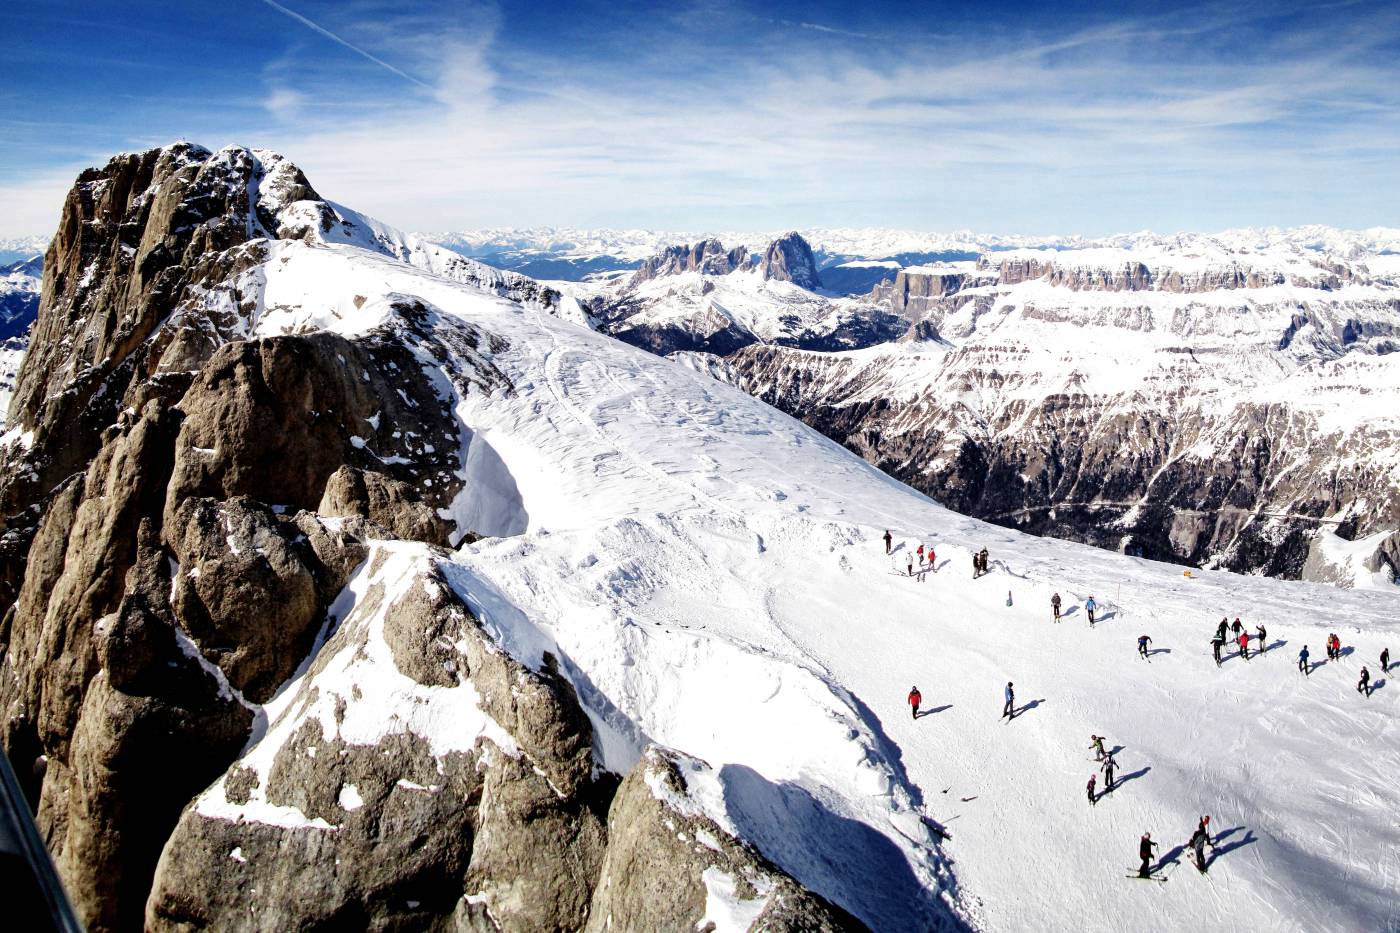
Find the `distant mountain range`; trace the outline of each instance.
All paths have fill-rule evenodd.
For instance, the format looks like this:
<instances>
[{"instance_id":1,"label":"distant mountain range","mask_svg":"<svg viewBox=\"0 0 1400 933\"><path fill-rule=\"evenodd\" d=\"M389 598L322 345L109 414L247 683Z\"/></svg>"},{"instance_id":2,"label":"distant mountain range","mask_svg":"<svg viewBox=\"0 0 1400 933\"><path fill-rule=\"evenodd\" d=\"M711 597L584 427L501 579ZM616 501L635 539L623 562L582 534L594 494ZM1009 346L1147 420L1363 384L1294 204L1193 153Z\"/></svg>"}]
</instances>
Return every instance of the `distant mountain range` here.
<instances>
[{"instance_id":1,"label":"distant mountain range","mask_svg":"<svg viewBox=\"0 0 1400 933\"><path fill-rule=\"evenodd\" d=\"M1019 249L1077 250L1095 248L1188 250L1205 244L1231 252L1284 248L1331 254L1350 259L1368 255L1400 254L1400 228L1376 228L1354 231L1314 225L1288 229L1246 228L1211 234L1161 234L1142 232L1092 238L1070 235L990 235L970 232L933 233L872 228L823 228L799 231L811 246L826 287L843 295L866 291L880 280L881 271L924 263L975 259L985 253ZM418 234L422 238L495 266L540 278L575 282L598 273L639 267L646 259L672 245L714 239L758 253L783 232L676 232L545 227L518 229L505 228Z\"/></svg>"}]
</instances>

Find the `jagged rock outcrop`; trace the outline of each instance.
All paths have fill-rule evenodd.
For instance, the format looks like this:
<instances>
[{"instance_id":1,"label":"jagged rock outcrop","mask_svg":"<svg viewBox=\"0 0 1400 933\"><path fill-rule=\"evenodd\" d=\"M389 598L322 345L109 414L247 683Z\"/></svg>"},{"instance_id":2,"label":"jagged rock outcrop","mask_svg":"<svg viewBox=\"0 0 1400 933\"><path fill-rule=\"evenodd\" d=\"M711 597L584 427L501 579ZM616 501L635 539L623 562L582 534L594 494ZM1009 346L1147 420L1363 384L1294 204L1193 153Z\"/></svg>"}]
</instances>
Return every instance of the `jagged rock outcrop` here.
<instances>
[{"instance_id":1,"label":"jagged rock outcrop","mask_svg":"<svg viewBox=\"0 0 1400 933\"><path fill-rule=\"evenodd\" d=\"M566 929L582 927L607 839L604 823L608 784L592 775L591 731L566 682L546 670L534 672L514 661L487 637L445 580L431 571L416 571L410 554L380 547L363 572L369 589L317 655L263 743L188 808L165 850L150 901L146 925L152 929L267 929L339 924L376 926L448 924L456 912L465 928ZM434 717L427 730L399 732L392 725L397 717ZM470 709L477 722L453 723Z\"/></svg>"},{"instance_id":2,"label":"jagged rock outcrop","mask_svg":"<svg viewBox=\"0 0 1400 933\"><path fill-rule=\"evenodd\" d=\"M612 804L610 822L614 827L586 930L591 933L613 930L713 930L717 922L744 920L754 930L852 931L866 929L854 916L799 885L750 846L722 827L694 800L689 781L716 779L703 762L654 746L622 784ZM666 871L648 870L664 864Z\"/></svg>"},{"instance_id":3,"label":"jagged rock outcrop","mask_svg":"<svg viewBox=\"0 0 1400 933\"><path fill-rule=\"evenodd\" d=\"M672 246L649 258L638 268L629 281L631 287L661 277L689 272L696 272L708 275L724 275L737 271L753 268L754 262L746 247L740 246L727 250L719 240L712 238L689 245Z\"/></svg>"},{"instance_id":4,"label":"jagged rock outcrop","mask_svg":"<svg viewBox=\"0 0 1400 933\"><path fill-rule=\"evenodd\" d=\"M763 278L790 282L813 292L822 286L815 259L807 241L797 232L789 232L768 245L759 266Z\"/></svg>"}]
</instances>

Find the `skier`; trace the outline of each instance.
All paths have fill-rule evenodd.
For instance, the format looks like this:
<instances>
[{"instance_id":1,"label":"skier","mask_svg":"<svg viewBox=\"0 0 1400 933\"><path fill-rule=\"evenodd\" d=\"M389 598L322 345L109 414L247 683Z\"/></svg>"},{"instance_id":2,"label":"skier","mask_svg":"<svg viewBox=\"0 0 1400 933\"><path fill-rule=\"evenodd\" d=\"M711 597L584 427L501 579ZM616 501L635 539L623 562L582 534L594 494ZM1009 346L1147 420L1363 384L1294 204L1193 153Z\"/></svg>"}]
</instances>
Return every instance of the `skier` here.
<instances>
[{"instance_id":1,"label":"skier","mask_svg":"<svg viewBox=\"0 0 1400 933\"><path fill-rule=\"evenodd\" d=\"M989 555L987 549L984 547L980 552L979 556L980 568L982 574L985 574L989 572Z\"/></svg>"},{"instance_id":2,"label":"skier","mask_svg":"<svg viewBox=\"0 0 1400 933\"><path fill-rule=\"evenodd\" d=\"M1214 659L1218 667L1222 664L1221 651L1225 642L1224 635L1219 635L1211 641Z\"/></svg>"},{"instance_id":3,"label":"skier","mask_svg":"<svg viewBox=\"0 0 1400 933\"><path fill-rule=\"evenodd\" d=\"M1380 662L1383 672L1388 674L1389 662L1389 658L1390 656L1388 648L1382 650L1380 657Z\"/></svg>"},{"instance_id":4,"label":"skier","mask_svg":"<svg viewBox=\"0 0 1400 933\"><path fill-rule=\"evenodd\" d=\"M1327 655L1330 660L1337 660L1340 656L1340 641L1338 637L1334 632L1328 635L1327 646Z\"/></svg>"},{"instance_id":5,"label":"skier","mask_svg":"<svg viewBox=\"0 0 1400 933\"><path fill-rule=\"evenodd\" d=\"M924 561L924 546L921 542L918 547L916 551L917 558L920 565L922 565Z\"/></svg>"},{"instance_id":6,"label":"skier","mask_svg":"<svg viewBox=\"0 0 1400 933\"><path fill-rule=\"evenodd\" d=\"M972 556L973 564L973 579L977 579L980 575L980 557L975 551Z\"/></svg>"},{"instance_id":7,"label":"skier","mask_svg":"<svg viewBox=\"0 0 1400 933\"><path fill-rule=\"evenodd\" d=\"M936 572L935 561L935 553L934 549L931 545L926 552L927 561L929 569Z\"/></svg>"},{"instance_id":8,"label":"skier","mask_svg":"<svg viewBox=\"0 0 1400 933\"><path fill-rule=\"evenodd\" d=\"M1111 753L1105 756L1100 767L1104 773L1105 779L1105 791L1106 793L1115 789L1115 783L1114 776L1116 767L1116 763Z\"/></svg>"},{"instance_id":9,"label":"skier","mask_svg":"<svg viewBox=\"0 0 1400 933\"><path fill-rule=\"evenodd\" d=\"M1061 598L1057 591L1051 596L1051 602L1054 622L1058 623L1060 619Z\"/></svg>"},{"instance_id":10,"label":"skier","mask_svg":"<svg viewBox=\"0 0 1400 933\"><path fill-rule=\"evenodd\" d=\"M1216 637L1223 643L1226 638L1226 634L1228 627L1228 620L1223 617L1216 631Z\"/></svg>"},{"instance_id":11,"label":"skier","mask_svg":"<svg viewBox=\"0 0 1400 933\"><path fill-rule=\"evenodd\" d=\"M1256 627L1254 639L1257 641L1256 653L1261 654L1266 650L1267 631L1263 625L1259 623Z\"/></svg>"},{"instance_id":12,"label":"skier","mask_svg":"<svg viewBox=\"0 0 1400 933\"><path fill-rule=\"evenodd\" d=\"M1003 718L1014 718L1014 691L1012 682L1008 682L1004 691L1005 699Z\"/></svg>"},{"instance_id":13,"label":"skier","mask_svg":"<svg viewBox=\"0 0 1400 933\"><path fill-rule=\"evenodd\" d=\"M915 685L908 694L907 702L911 706L913 719L917 719L919 715L919 709L921 702L921 693Z\"/></svg>"},{"instance_id":14,"label":"skier","mask_svg":"<svg viewBox=\"0 0 1400 933\"><path fill-rule=\"evenodd\" d=\"M1091 595L1085 602L1085 608L1087 615L1089 624L1092 626L1095 621L1096 602Z\"/></svg>"},{"instance_id":15,"label":"skier","mask_svg":"<svg viewBox=\"0 0 1400 933\"><path fill-rule=\"evenodd\" d=\"M1150 833L1145 833L1141 836L1139 853L1141 860L1141 866L1139 872L1139 876L1143 878L1150 878L1150 864L1157 846L1151 839Z\"/></svg>"},{"instance_id":16,"label":"skier","mask_svg":"<svg viewBox=\"0 0 1400 933\"><path fill-rule=\"evenodd\" d=\"M1209 817L1204 817L1190 839L1188 845L1194 850L1196 867L1203 873L1207 870L1204 852L1205 845L1209 842L1214 852L1214 844L1208 832Z\"/></svg>"},{"instance_id":17,"label":"skier","mask_svg":"<svg viewBox=\"0 0 1400 933\"><path fill-rule=\"evenodd\" d=\"M907 575L913 577L914 559L912 555L908 558L907 571Z\"/></svg>"},{"instance_id":18,"label":"skier","mask_svg":"<svg viewBox=\"0 0 1400 933\"><path fill-rule=\"evenodd\" d=\"M1370 675L1367 668L1363 666L1361 672L1360 679L1357 686L1357 692L1363 693L1369 698L1370 692Z\"/></svg>"},{"instance_id":19,"label":"skier","mask_svg":"<svg viewBox=\"0 0 1400 933\"><path fill-rule=\"evenodd\" d=\"M1306 675L1310 676L1309 651L1306 644L1301 650L1298 656L1298 669Z\"/></svg>"},{"instance_id":20,"label":"skier","mask_svg":"<svg viewBox=\"0 0 1400 933\"><path fill-rule=\"evenodd\" d=\"M1096 786L1097 774L1092 774L1088 781L1087 790L1088 799L1091 805L1095 805L1097 800L1095 789Z\"/></svg>"},{"instance_id":21,"label":"skier","mask_svg":"<svg viewBox=\"0 0 1400 933\"><path fill-rule=\"evenodd\" d=\"M1242 631L1239 635L1237 641L1242 656L1246 661L1249 660L1249 651L1248 647L1249 637L1248 633Z\"/></svg>"},{"instance_id":22,"label":"skier","mask_svg":"<svg viewBox=\"0 0 1400 933\"><path fill-rule=\"evenodd\" d=\"M1091 735L1091 744L1090 748L1096 752L1096 760L1101 762L1107 754L1104 748L1104 737L1096 735Z\"/></svg>"},{"instance_id":23,"label":"skier","mask_svg":"<svg viewBox=\"0 0 1400 933\"><path fill-rule=\"evenodd\" d=\"M1139 637L1138 642L1138 653L1145 659L1149 659L1148 645L1152 640L1149 636L1144 634Z\"/></svg>"},{"instance_id":24,"label":"skier","mask_svg":"<svg viewBox=\"0 0 1400 933\"><path fill-rule=\"evenodd\" d=\"M887 555L892 553L892 537L891 532L887 529L883 535Z\"/></svg>"},{"instance_id":25,"label":"skier","mask_svg":"<svg viewBox=\"0 0 1400 933\"><path fill-rule=\"evenodd\" d=\"M1240 619L1237 616L1230 627L1233 634L1234 634L1237 638L1243 629L1243 626Z\"/></svg>"}]
</instances>

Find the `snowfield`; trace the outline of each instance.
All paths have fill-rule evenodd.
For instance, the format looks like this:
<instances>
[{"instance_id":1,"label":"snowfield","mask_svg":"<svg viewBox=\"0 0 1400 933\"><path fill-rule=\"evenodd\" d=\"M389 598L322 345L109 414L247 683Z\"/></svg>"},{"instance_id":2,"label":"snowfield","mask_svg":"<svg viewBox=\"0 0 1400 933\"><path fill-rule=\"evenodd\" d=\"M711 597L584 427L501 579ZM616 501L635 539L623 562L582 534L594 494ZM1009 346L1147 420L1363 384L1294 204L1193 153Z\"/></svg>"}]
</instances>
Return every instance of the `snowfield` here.
<instances>
[{"instance_id":1,"label":"snowfield","mask_svg":"<svg viewBox=\"0 0 1400 933\"><path fill-rule=\"evenodd\" d=\"M796 421L684 364L657 357L548 314L353 245L285 241L261 269L259 335L328 327L351 335L371 329L392 313L392 296L415 295L444 320L459 316L509 344L490 358L513 388L455 398L455 412L471 433L466 468L481 500L469 505L507 535L467 544L448 557L420 545L392 545L395 575L436 563L505 651L536 668L547 650L558 657L598 732L599 766L625 773L654 742L702 759L711 767L704 806L795 877L881 930L1400 930L1400 732L1395 725L1400 692L1375 661L1383 645L1400 650L1395 595L1179 569L1055 540L1031 538L951 513ZM1213 664L1207 640L1224 615L1269 627L1268 653ZM1089 736L1105 735L1118 760L1120 785L1091 809L1083 787L1095 769ZM420 720L398 717L382 728L493 734L478 710L464 708L451 728L436 707ZM1202 813L1211 815L1218 847L1204 878L1187 862L1183 848ZM1160 841L1166 884L1130 880L1143 831ZM719 928L739 928L757 912L725 899L725 879L706 878ZM1347 653L1304 677L1294 661L1303 644L1323 663L1326 632L1338 631ZM346 685L391 676L374 652L336 671ZM936 573L906 577L907 556L919 541L936 547ZM270 713L263 744L285 735L286 701ZM1019 716L999 721L1006 682L1015 682ZM201 804L234 818L261 818L213 796ZM989 548L992 572L972 580L971 552ZM912 684L922 691L926 713L914 720L904 700ZM339 619L356 617L357 581L338 603ZM1369 698L1354 689L1363 662L1377 687ZM1090 628L1081 602L1093 594L1101 620ZM1153 637L1151 662L1136 657L1138 635ZM1063 596L1066 618L1051 623L1051 593ZM432 700L471 704L470 689ZM255 764L271 757L257 742L246 753ZM894 532L895 554L885 555L884 529ZM392 698L394 683L365 694Z\"/></svg>"}]
</instances>

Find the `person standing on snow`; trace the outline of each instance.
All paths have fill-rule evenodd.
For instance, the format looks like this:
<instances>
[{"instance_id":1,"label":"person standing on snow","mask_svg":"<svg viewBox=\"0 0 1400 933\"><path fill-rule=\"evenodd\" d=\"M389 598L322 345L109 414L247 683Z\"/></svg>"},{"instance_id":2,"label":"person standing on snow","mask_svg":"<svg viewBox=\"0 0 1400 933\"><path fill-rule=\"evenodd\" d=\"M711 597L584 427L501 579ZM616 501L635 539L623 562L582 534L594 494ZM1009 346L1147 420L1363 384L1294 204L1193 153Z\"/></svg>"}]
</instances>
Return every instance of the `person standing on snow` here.
<instances>
[{"instance_id":1,"label":"person standing on snow","mask_svg":"<svg viewBox=\"0 0 1400 933\"><path fill-rule=\"evenodd\" d=\"M920 543L916 551L918 562L922 565L924 558L924 545Z\"/></svg>"},{"instance_id":2,"label":"person standing on snow","mask_svg":"<svg viewBox=\"0 0 1400 933\"><path fill-rule=\"evenodd\" d=\"M1240 619L1237 616L1231 625L1231 631L1237 638L1243 629L1243 626Z\"/></svg>"},{"instance_id":3,"label":"person standing on snow","mask_svg":"<svg viewBox=\"0 0 1400 933\"><path fill-rule=\"evenodd\" d=\"M1091 595L1084 604L1089 624L1092 626L1095 621L1096 602Z\"/></svg>"},{"instance_id":4,"label":"person standing on snow","mask_svg":"<svg viewBox=\"0 0 1400 933\"><path fill-rule=\"evenodd\" d=\"M977 579L980 575L980 557L975 551L972 556L973 564L973 580Z\"/></svg>"},{"instance_id":5,"label":"person standing on snow","mask_svg":"<svg viewBox=\"0 0 1400 933\"><path fill-rule=\"evenodd\" d=\"M1187 844L1194 850L1196 867L1203 873L1207 870L1204 852L1205 845L1209 842L1214 852L1214 844L1208 832L1209 817L1203 817L1201 822Z\"/></svg>"},{"instance_id":6,"label":"person standing on snow","mask_svg":"<svg viewBox=\"0 0 1400 933\"><path fill-rule=\"evenodd\" d=\"M907 575L913 577L914 557L911 555L908 559L908 566Z\"/></svg>"},{"instance_id":7,"label":"person standing on snow","mask_svg":"<svg viewBox=\"0 0 1400 933\"><path fill-rule=\"evenodd\" d=\"M1387 647L1381 651L1380 658L1380 662L1383 672L1388 674L1390 653Z\"/></svg>"},{"instance_id":8,"label":"person standing on snow","mask_svg":"<svg viewBox=\"0 0 1400 933\"><path fill-rule=\"evenodd\" d=\"M1228 620L1223 617L1217 628L1216 637L1223 643L1226 639L1226 635L1228 627Z\"/></svg>"},{"instance_id":9,"label":"person standing on snow","mask_svg":"<svg viewBox=\"0 0 1400 933\"><path fill-rule=\"evenodd\" d=\"M1263 624L1256 625L1254 640L1257 642L1256 653L1260 654L1264 653L1267 648L1267 632Z\"/></svg>"},{"instance_id":10,"label":"person standing on snow","mask_svg":"<svg viewBox=\"0 0 1400 933\"><path fill-rule=\"evenodd\" d=\"M1242 631L1239 635L1237 641L1241 655L1247 662L1249 659L1249 651L1248 647L1249 637L1248 633Z\"/></svg>"},{"instance_id":11,"label":"person standing on snow","mask_svg":"<svg viewBox=\"0 0 1400 933\"><path fill-rule=\"evenodd\" d=\"M928 547L926 554L929 569L934 572L936 572L935 561L935 551L932 545Z\"/></svg>"},{"instance_id":12,"label":"person standing on snow","mask_svg":"<svg viewBox=\"0 0 1400 933\"><path fill-rule=\"evenodd\" d=\"M1327 655L1330 660L1337 660L1340 656L1340 639L1335 633L1331 633L1328 638L1327 645Z\"/></svg>"},{"instance_id":13,"label":"person standing on snow","mask_svg":"<svg viewBox=\"0 0 1400 933\"><path fill-rule=\"evenodd\" d=\"M1104 747L1104 737L1096 735L1091 735L1091 744L1090 749L1096 751L1096 760L1101 762L1107 754Z\"/></svg>"},{"instance_id":14,"label":"person standing on snow","mask_svg":"<svg viewBox=\"0 0 1400 933\"><path fill-rule=\"evenodd\" d=\"M1138 654L1145 659L1149 658L1148 645L1152 640L1149 636L1144 634L1139 637L1138 642Z\"/></svg>"},{"instance_id":15,"label":"person standing on snow","mask_svg":"<svg viewBox=\"0 0 1400 933\"><path fill-rule=\"evenodd\" d=\"M914 685L908 695L907 702L911 706L913 719L917 719L919 715L919 709L921 702L921 694L917 687Z\"/></svg>"},{"instance_id":16,"label":"person standing on snow","mask_svg":"<svg viewBox=\"0 0 1400 933\"><path fill-rule=\"evenodd\" d=\"M1115 789L1115 781L1114 777L1116 768L1116 762L1110 752L1103 760L1100 767L1104 774L1105 778L1105 793L1109 792Z\"/></svg>"},{"instance_id":17,"label":"person standing on snow","mask_svg":"<svg viewBox=\"0 0 1400 933\"><path fill-rule=\"evenodd\" d=\"M1002 718L1014 718L1014 694L1013 683L1008 682L1004 691L1005 701Z\"/></svg>"},{"instance_id":18,"label":"person standing on snow","mask_svg":"<svg viewBox=\"0 0 1400 933\"><path fill-rule=\"evenodd\" d=\"M892 554L892 535L888 528L885 532L883 537L887 555Z\"/></svg>"},{"instance_id":19,"label":"person standing on snow","mask_svg":"<svg viewBox=\"0 0 1400 933\"><path fill-rule=\"evenodd\" d=\"M1214 659L1218 667L1222 665L1221 651L1226 640L1222 634L1211 640Z\"/></svg>"},{"instance_id":20,"label":"person standing on snow","mask_svg":"<svg viewBox=\"0 0 1400 933\"><path fill-rule=\"evenodd\" d=\"M1150 877L1150 864L1157 846L1151 839L1150 833L1144 833L1141 838L1140 843L1139 853L1141 860L1141 866L1139 872L1139 876L1143 878Z\"/></svg>"},{"instance_id":21,"label":"person standing on snow","mask_svg":"<svg viewBox=\"0 0 1400 933\"><path fill-rule=\"evenodd\" d=\"M1310 676L1309 651L1306 644L1301 650L1298 656L1298 669L1306 675Z\"/></svg>"},{"instance_id":22,"label":"person standing on snow","mask_svg":"<svg viewBox=\"0 0 1400 933\"><path fill-rule=\"evenodd\" d=\"M1095 805L1097 800L1095 788L1096 788L1097 774L1091 774L1087 786L1087 792L1088 800L1091 805Z\"/></svg>"},{"instance_id":23,"label":"person standing on snow","mask_svg":"<svg viewBox=\"0 0 1400 933\"><path fill-rule=\"evenodd\" d=\"M1051 596L1051 603L1053 615L1053 621L1057 623L1060 621L1061 598L1057 591Z\"/></svg>"},{"instance_id":24,"label":"person standing on snow","mask_svg":"<svg viewBox=\"0 0 1400 933\"><path fill-rule=\"evenodd\" d=\"M980 552L978 556L981 574L985 574L989 572L989 557L988 550L984 547Z\"/></svg>"},{"instance_id":25,"label":"person standing on snow","mask_svg":"<svg viewBox=\"0 0 1400 933\"><path fill-rule=\"evenodd\" d=\"M1370 692L1370 676L1369 671L1364 665L1361 670L1360 678L1357 687L1357 692L1363 693L1369 698Z\"/></svg>"}]
</instances>

